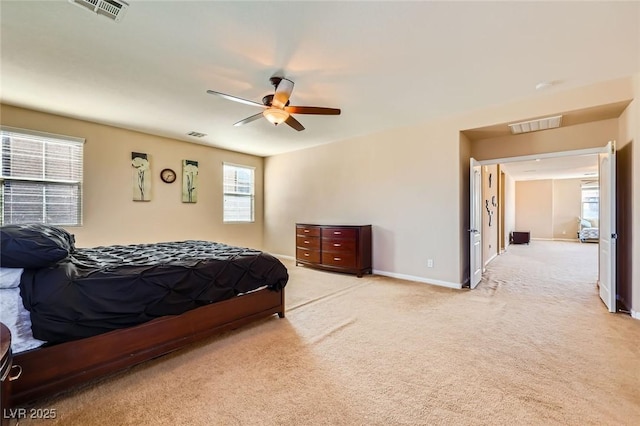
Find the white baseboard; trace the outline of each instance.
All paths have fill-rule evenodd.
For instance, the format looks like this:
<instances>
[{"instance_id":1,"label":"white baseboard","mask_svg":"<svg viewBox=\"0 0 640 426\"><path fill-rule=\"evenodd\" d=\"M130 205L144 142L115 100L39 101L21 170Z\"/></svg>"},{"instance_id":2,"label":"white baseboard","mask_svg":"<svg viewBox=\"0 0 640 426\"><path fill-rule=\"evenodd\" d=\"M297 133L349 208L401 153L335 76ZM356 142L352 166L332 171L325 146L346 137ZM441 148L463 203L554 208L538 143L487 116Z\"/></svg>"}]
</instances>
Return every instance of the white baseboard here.
<instances>
[{"instance_id":1,"label":"white baseboard","mask_svg":"<svg viewBox=\"0 0 640 426\"><path fill-rule=\"evenodd\" d=\"M462 288L462 285L458 283L454 283L440 280L430 279L415 276L384 271L374 269L373 274L385 276L406 280L413 281L445 287L449 288L460 289ZM283 255L279 254L272 254L274 257L281 258L291 260L295 260L294 256Z\"/></svg>"},{"instance_id":2,"label":"white baseboard","mask_svg":"<svg viewBox=\"0 0 640 426\"><path fill-rule=\"evenodd\" d=\"M632 318L639 320L640 320L640 312L632 310L630 312Z\"/></svg>"},{"instance_id":3,"label":"white baseboard","mask_svg":"<svg viewBox=\"0 0 640 426\"><path fill-rule=\"evenodd\" d=\"M488 259L484 264L485 267L493 260L499 255L497 253L495 254ZM484 270L483 271L484 273Z\"/></svg>"},{"instance_id":4,"label":"white baseboard","mask_svg":"<svg viewBox=\"0 0 640 426\"><path fill-rule=\"evenodd\" d=\"M274 257L279 258L281 258L289 260L295 260L295 257L293 256L278 254L271 253Z\"/></svg>"},{"instance_id":5,"label":"white baseboard","mask_svg":"<svg viewBox=\"0 0 640 426\"><path fill-rule=\"evenodd\" d=\"M374 268L373 273L375 274L404 280L413 281L444 287L456 289L461 289L463 284L439 280L426 278L403 274L400 274L386 271L376 270Z\"/></svg>"}]
</instances>

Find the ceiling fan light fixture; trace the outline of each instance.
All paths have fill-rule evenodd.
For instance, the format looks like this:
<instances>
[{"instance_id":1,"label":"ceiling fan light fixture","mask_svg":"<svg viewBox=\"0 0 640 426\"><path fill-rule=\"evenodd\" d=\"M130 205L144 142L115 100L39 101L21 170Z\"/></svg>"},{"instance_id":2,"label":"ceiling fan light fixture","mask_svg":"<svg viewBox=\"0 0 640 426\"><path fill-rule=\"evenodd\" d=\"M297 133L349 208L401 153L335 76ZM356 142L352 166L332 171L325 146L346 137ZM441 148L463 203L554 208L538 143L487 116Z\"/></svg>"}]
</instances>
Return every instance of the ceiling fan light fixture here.
<instances>
[{"instance_id":1,"label":"ceiling fan light fixture","mask_svg":"<svg viewBox=\"0 0 640 426\"><path fill-rule=\"evenodd\" d=\"M207 93L218 96L233 101L262 108L262 111L248 117L235 123L234 126L241 126L252 122L264 117L271 123L276 125L284 123L296 131L301 131L306 128L295 118L295 114L330 115L340 115L341 110L337 108L320 107L312 106L289 106L289 100L294 84L291 80L281 77L274 76L269 79L276 89L274 93L264 96L261 103L256 102L212 90L207 90Z\"/></svg>"},{"instance_id":2,"label":"ceiling fan light fixture","mask_svg":"<svg viewBox=\"0 0 640 426\"><path fill-rule=\"evenodd\" d=\"M264 110L263 115L268 121L275 125L281 124L289 118L289 113L281 109L272 107Z\"/></svg>"}]
</instances>

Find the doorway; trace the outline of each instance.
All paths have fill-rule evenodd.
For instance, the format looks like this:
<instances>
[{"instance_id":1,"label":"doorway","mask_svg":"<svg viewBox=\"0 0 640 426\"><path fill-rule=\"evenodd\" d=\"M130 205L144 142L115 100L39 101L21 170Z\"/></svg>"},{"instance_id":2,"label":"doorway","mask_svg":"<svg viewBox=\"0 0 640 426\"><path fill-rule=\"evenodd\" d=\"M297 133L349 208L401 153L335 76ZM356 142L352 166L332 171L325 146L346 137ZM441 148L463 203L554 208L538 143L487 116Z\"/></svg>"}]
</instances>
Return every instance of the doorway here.
<instances>
[{"instance_id":1,"label":"doorway","mask_svg":"<svg viewBox=\"0 0 640 426\"><path fill-rule=\"evenodd\" d=\"M526 180L533 181L552 177L553 168L559 164L565 166L571 163L570 159L593 159L594 165L599 164L601 184L605 186L602 190L603 200L603 208L599 226L603 231L598 243L599 263L598 281L601 298L611 313L616 311L615 267L616 263L615 236L615 151L611 142L605 147L601 148L486 160L477 163L488 173L489 189L492 183L492 177L494 173L498 184L497 190L487 190L487 186L483 186L483 194L480 198L473 194L474 189L470 188L472 204L475 197L483 199L490 226L493 213L488 206L497 207L497 216L494 223L495 229L486 226L482 228L483 249L491 248L491 244L486 240L494 240L498 251L492 257L482 256L483 260L487 263L507 249L508 243L505 236L515 231L526 231L516 229L519 223L509 223L509 196L513 197L512 191L508 190L509 165L524 164L526 169L529 164L546 163L546 167L540 167L527 170L520 169L520 173L532 173ZM547 222L539 220L541 215L529 212L537 207L537 203L547 201L552 207L554 199L548 196L540 202L534 198L543 193L544 186L553 185L550 179L532 193L531 200L525 199L532 208L522 210L539 221L529 221L530 227L536 228L534 232L527 231L534 237L551 240L577 240L581 215L581 203L578 199L574 204L571 213L564 212L563 220L555 226L550 214ZM595 172L577 168L581 178L593 180ZM558 189L564 186L573 186L573 193L580 198L581 192L575 190L576 185L580 185L580 181L575 180L568 185L558 185ZM569 167L560 167L565 173L564 179L568 179ZM560 195L556 204L561 205L564 198ZM471 245L471 256L478 256ZM494 202L496 192L498 196L499 204ZM553 187L550 187L550 193L553 198ZM599 159L596 164L596 155ZM520 224L527 222L521 220Z\"/></svg>"}]
</instances>

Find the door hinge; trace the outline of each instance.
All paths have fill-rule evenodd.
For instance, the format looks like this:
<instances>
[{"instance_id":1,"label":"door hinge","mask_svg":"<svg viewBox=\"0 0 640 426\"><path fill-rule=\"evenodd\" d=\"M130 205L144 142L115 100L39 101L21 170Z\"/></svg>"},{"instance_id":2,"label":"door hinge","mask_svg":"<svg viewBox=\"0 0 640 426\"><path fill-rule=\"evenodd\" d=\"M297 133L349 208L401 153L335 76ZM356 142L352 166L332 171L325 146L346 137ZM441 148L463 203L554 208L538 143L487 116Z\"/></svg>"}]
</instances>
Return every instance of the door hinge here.
<instances>
[{"instance_id":1,"label":"door hinge","mask_svg":"<svg viewBox=\"0 0 640 426\"><path fill-rule=\"evenodd\" d=\"M616 233L612 233L611 236L612 239L617 240L618 238L618 234Z\"/></svg>"}]
</instances>

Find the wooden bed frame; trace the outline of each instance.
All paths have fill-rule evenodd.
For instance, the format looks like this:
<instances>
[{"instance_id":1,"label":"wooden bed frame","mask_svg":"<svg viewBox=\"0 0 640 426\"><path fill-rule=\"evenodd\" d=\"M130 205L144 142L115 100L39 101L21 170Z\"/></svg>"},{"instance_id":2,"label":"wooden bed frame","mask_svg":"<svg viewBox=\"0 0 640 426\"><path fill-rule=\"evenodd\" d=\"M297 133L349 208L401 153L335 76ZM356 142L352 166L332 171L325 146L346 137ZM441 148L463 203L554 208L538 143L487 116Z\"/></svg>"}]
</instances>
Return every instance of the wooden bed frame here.
<instances>
[{"instance_id":1,"label":"wooden bed frame","mask_svg":"<svg viewBox=\"0 0 640 426\"><path fill-rule=\"evenodd\" d=\"M13 365L21 367L21 375L11 382L10 389L9 405L13 407L22 405L43 397L52 395L92 380L174 351L199 340L275 314L282 318L285 314L284 291L273 291L266 288L227 300L198 308L179 315L162 317L134 327L108 332L100 335L19 353L13 357Z\"/></svg>"}]
</instances>

